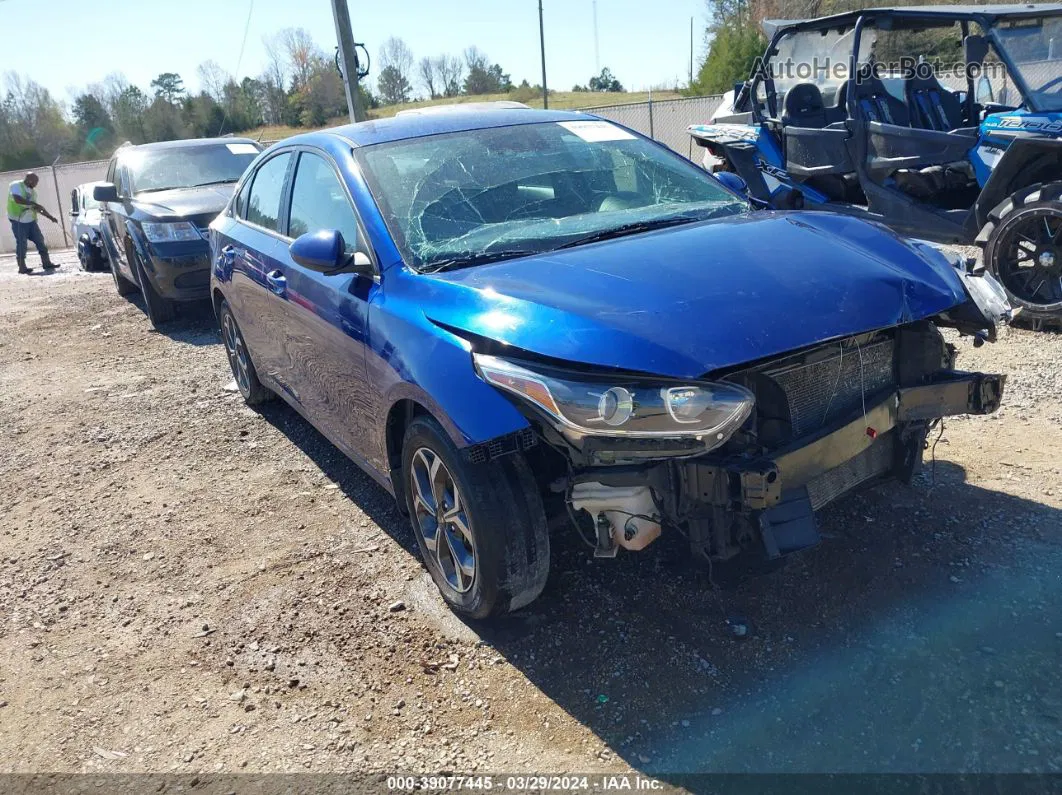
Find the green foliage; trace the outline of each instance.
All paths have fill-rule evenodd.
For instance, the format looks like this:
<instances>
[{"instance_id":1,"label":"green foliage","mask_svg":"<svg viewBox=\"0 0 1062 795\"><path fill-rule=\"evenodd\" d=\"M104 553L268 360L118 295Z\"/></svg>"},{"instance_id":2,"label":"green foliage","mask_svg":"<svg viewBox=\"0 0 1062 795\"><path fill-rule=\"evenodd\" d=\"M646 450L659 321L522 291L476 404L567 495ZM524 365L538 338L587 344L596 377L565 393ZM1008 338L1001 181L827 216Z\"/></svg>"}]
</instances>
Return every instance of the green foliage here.
<instances>
[{"instance_id":1,"label":"green foliage","mask_svg":"<svg viewBox=\"0 0 1062 795\"><path fill-rule=\"evenodd\" d=\"M409 101L412 88L408 80L398 67L391 65L384 68L379 74L377 85L382 101L387 104L397 104Z\"/></svg>"},{"instance_id":2,"label":"green foliage","mask_svg":"<svg viewBox=\"0 0 1062 795\"><path fill-rule=\"evenodd\" d=\"M510 92L512 86L510 75L503 72L501 65L495 64L488 67L477 64L470 67L464 81L463 92L468 95L478 95Z\"/></svg>"},{"instance_id":3,"label":"green foliage","mask_svg":"<svg viewBox=\"0 0 1062 795\"><path fill-rule=\"evenodd\" d=\"M525 79L520 86L512 89L509 93L509 98L514 101L526 103L541 97L541 89L537 90L529 85Z\"/></svg>"},{"instance_id":4,"label":"green foliage","mask_svg":"<svg viewBox=\"0 0 1062 795\"><path fill-rule=\"evenodd\" d=\"M607 67L604 67L599 76L592 77L589 81L588 87L590 91L599 92L623 92L624 89L621 83L615 78Z\"/></svg>"},{"instance_id":5,"label":"green foliage","mask_svg":"<svg viewBox=\"0 0 1062 795\"><path fill-rule=\"evenodd\" d=\"M757 28L724 26L715 31L706 57L689 89L689 93L696 95L719 94L731 90L736 82L744 80L748 77L757 58L763 55L767 45L767 41Z\"/></svg>"},{"instance_id":6,"label":"green foliage","mask_svg":"<svg viewBox=\"0 0 1062 795\"><path fill-rule=\"evenodd\" d=\"M114 124L103 102L94 94L84 93L75 99L72 111L75 122L75 133L79 143L79 155L85 158L99 158L105 156L113 148L115 135Z\"/></svg>"},{"instance_id":7,"label":"green foliage","mask_svg":"<svg viewBox=\"0 0 1062 795\"><path fill-rule=\"evenodd\" d=\"M176 103L184 93L183 81L178 73L166 72L161 74L151 82L150 87L154 90L156 98L160 98L171 104Z\"/></svg>"}]
</instances>

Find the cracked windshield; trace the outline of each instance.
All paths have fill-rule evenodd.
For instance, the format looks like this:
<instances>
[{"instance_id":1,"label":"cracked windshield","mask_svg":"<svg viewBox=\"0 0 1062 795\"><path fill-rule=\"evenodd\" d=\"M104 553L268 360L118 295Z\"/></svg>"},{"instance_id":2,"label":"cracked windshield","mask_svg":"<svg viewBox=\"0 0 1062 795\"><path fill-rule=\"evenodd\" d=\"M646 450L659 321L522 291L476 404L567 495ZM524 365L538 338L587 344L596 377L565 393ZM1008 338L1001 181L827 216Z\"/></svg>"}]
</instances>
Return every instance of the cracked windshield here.
<instances>
[{"instance_id":1,"label":"cracked windshield","mask_svg":"<svg viewBox=\"0 0 1062 795\"><path fill-rule=\"evenodd\" d=\"M577 121L482 129L373 146L359 151L370 186L407 261L419 269L431 271L535 253L659 227L682 224L740 212L748 207L744 201L726 191L693 164L606 121Z\"/></svg>"}]
</instances>

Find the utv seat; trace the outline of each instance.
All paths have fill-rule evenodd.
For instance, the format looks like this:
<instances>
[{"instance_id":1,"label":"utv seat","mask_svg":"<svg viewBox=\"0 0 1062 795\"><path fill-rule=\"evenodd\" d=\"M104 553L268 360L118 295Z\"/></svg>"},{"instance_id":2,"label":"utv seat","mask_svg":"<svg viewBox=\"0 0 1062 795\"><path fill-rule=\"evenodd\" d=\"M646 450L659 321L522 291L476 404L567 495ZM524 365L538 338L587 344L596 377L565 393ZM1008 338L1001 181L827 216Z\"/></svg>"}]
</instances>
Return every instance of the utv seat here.
<instances>
[{"instance_id":1,"label":"utv seat","mask_svg":"<svg viewBox=\"0 0 1062 795\"><path fill-rule=\"evenodd\" d=\"M911 118L906 104L889 93L880 79L865 74L857 82L849 81L846 85L846 92L853 92L858 110L865 121L905 127L911 127Z\"/></svg>"},{"instance_id":2,"label":"utv seat","mask_svg":"<svg viewBox=\"0 0 1062 795\"><path fill-rule=\"evenodd\" d=\"M809 83L801 83L792 88L785 94L782 122L784 126L793 126L803 128L821 128L827 125L827 115L821 92L815 84Z\"/></svg>"},{"instance_id":3,"label":"utv seat","mask_svg":"<svg viewBox=\"0 0 1062 795\"><path fill-rule=\"evenodd\" d=\"M915 127L946 132L963 127L963 113L959 98L952 92L942 87L935 77L922 78L912 77L906 80L904 88L910 115Z\"/></svg>"}]
</instances>

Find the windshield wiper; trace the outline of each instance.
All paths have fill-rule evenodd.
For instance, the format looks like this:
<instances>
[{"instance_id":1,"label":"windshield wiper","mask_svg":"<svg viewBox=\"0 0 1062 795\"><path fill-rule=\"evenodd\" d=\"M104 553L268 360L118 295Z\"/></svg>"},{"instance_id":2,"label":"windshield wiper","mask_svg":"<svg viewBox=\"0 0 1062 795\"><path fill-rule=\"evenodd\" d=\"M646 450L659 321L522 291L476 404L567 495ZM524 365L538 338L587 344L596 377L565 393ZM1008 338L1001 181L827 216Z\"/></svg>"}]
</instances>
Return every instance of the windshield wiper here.
<instances>
[{"instance_id":1,"label":"windshield wiper","mask_svg":"<svg viewBox=\"0 0 1062 795\"><path fill-rule=\"evenodd\" d=\"M235 183L240 178L225 178L194 184L189 187L201 187L219 184Z\"/></svg>"},{"instance_id":2,"label":"windshield wiper","mask_svg":"<svg viewBox=\"0 0 1062 795\"><path fill-rule=\"evenodd\" d=\"M557 246L555 250L564 249L639 233L705 220L708 216L703 214L691 215L672 216L658 219L634 222L598 231L575 239Z\"/></svg>"},{"instance_id":3,"label":"windshield wiper","mask_svg":"<svg viewBox=\"0 0 1062 795\"><path fill-rule=\"evenodd\" d=\"M461 268L479 265L541 253L540 251L528 249L505 249L494 251L488 251L478 254L470 254L466 256L451 257L430 261L424 264L418 269L420 273L431 274Z\"/></svg>"}]
</instances>

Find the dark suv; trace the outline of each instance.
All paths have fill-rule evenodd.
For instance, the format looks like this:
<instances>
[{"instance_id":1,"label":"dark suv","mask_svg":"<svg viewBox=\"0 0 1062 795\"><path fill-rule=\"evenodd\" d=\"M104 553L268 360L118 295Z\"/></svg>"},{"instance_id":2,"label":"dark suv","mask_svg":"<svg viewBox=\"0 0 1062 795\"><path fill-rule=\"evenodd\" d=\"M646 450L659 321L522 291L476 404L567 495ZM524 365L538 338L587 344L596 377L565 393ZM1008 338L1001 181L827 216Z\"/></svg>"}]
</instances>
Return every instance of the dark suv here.
<instances>
[{"instance_id":1,"label":"dark suv","mask_svg":"<svg viewBox=\"0 0 1062 795\"><path fill-rule=\"evenodd\" d=\"M236 138L216 138L121 146L110 160L105 183L97 184L92 193L102 206L101 231L118 293L126 296L140 289L153 327L174 319L179 303L208 298L210 268L207 226L227 204L236 181L263 148L253 140Z\"/></svg>"}]
</instances>

